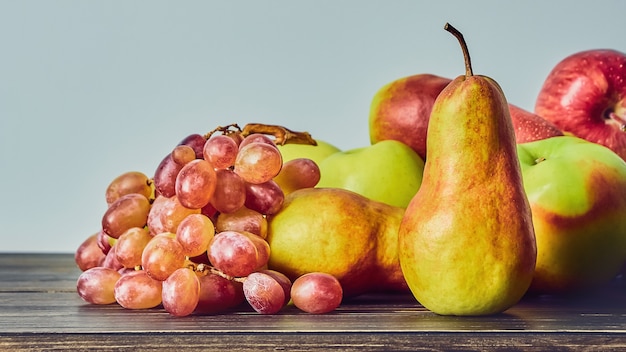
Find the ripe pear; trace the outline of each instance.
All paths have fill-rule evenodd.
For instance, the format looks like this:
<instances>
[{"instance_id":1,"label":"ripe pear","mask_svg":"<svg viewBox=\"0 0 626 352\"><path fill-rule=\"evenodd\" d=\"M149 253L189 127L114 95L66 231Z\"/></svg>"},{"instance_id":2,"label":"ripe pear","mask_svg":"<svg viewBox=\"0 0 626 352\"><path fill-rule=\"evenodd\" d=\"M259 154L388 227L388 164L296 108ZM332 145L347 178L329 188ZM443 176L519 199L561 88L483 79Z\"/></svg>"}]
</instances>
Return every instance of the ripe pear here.
<instances>
[{"instance_id":1,"label":"ripe pear","mask_svg":"<svg viewBox=\"0 0 626 352\"><path fill-rule=\"evenodd\" d=\"M302 275L311 272L324 272L335 276L341 283L345 296L354 296L367 292L379 290L409 292L400 267L397 244L398 232L404 209L371 200L354 192L338 188L305 188L293 192L287 195L280 211L268 218L268 232L267 239L271 249L268 267L281 272L293 280Z\"/></svg>"},{"instance_id":2,"label":"ripe pear","mask_svg":"<svg viewBox=\"0 0 626 352\"><path fill-rule=\"evenodd\" d=\"M458 77L445 88L435 101L428 126L426 161L422 184L406 210L399 229L399 257L403 273L413 295L424 307L439 315L485 315L503 312L521 299L529 287L533 277L536 258L536 245L529 203L524 192L513 127L505 96L497 82L487 76L473 75L467 47L460 33L447 23L445 28L456 36L462 46L466 65L466 74Z\"/></svg>"}]
</instances>

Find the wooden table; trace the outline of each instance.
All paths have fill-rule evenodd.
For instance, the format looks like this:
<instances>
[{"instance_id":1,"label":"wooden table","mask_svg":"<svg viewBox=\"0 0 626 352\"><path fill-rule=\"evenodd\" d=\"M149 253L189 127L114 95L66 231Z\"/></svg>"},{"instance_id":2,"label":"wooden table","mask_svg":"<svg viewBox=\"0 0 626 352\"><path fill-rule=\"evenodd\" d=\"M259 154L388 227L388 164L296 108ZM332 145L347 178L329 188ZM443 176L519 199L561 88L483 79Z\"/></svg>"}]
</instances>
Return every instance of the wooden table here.
<instances>
[{"instance_id":1,"label":"wooden table","mask_svg":"<svg viewBox=\"0 0 626 352\"><path fill-rule=\"evenodd\" d=\"M608 289L581 297L527 297L503 314L485 317L446 317L436 315L424 309L409 295L367 295L343 304L338 310L330 314L314 315L304 313L293 307L287 307L277 315L261 315L249 310L226 314L175 318L161 309L134 311L124 309L117 305L98 306L86 304L76 294L75 283L80 272L75 265L71 254L0 254L0 351L27 350L34 351L93 350L172 351L184 350L205 351L213 350L242 351L303 351L307 350L402 351L431 350L453 351L484 350L626 350L626 286L618 281Z\"/></svg>"}]
</instances>

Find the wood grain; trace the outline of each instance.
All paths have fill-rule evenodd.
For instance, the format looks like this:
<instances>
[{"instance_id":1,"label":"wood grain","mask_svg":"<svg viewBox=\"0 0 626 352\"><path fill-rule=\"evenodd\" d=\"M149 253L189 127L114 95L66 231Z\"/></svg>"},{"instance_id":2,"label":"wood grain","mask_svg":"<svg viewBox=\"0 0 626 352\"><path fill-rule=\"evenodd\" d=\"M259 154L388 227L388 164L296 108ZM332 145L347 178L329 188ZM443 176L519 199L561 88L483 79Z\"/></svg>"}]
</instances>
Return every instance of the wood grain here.
<instances>
[{"instance_id":1,"label":"wood grain","mask_svg":"<svg viewBox=\"0 0 626 352\"><path fill-rule=\"evenodd\" d=\"M98 306L85 304L75 292L76 279L80 273L69 254L0 254L0 350L44 351L48 350L167 351L177 350L282 351L316 351L334 349L349 351L414 351L423 349L448 351L505 350L593 351L626 349L626 288L619 282L604 290L575 297L541 296L527 297L503 314L485 317L447 317L435 315L419 305L411 295L370 294L345 302L333 314L311 315L290 306L277 315L265 316L246 308L224 314L175 318L160 308L138 311L125 310L117 305Z\"/></svg>"}]
</instances>

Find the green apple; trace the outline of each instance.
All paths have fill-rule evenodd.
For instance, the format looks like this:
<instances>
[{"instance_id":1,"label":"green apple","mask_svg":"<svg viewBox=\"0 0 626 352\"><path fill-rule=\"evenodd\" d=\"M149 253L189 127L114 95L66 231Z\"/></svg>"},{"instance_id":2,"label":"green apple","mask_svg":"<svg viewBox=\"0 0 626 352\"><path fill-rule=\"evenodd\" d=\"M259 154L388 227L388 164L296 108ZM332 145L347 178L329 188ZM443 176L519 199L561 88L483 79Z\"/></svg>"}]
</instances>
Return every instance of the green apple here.
<instances>
[{"instance_id":1,"label":"green apple","mask_svg":"<svg viewBox=\"0 0 626 352\"><path fill-rule=\"evenodd\" d=\"M373 200L399 207L405 208L417 191L421 184L424 165L423 159L409 146L396 140L383 140L369 146L336 153L324 159L319 165L321 177L316 187L322 188L326 187L346 189L355 192Z\"/></svg>"},{"instance_id":2,"label":"green apple","mask_svg":"<svg viewBox=\"0 0 626 352\"><path fill-rule=\"evenodd\" d=\"M316 138L317 145L299 144L290 144L278 145L278 147L281 152L283 163L298 158L308 158L314 161L319 165L322 160L331 155L341 151L339 148L327 142L317 139Z\"/></svg>"},{"instance_id":3,"label":"green apple","mask_svg":"<svg viewBox=\"0 0 626 352\"><path fill-rule=\"evenodd\" d=\"M608 148L573 136L560 136L518 145L518 156L521 164L524 187L530 204L537 243L537 262L530 292L541 293L573 292L597 287L611 281L619 272L626 259L626 162Z\"/></svg>"}]
</instances>

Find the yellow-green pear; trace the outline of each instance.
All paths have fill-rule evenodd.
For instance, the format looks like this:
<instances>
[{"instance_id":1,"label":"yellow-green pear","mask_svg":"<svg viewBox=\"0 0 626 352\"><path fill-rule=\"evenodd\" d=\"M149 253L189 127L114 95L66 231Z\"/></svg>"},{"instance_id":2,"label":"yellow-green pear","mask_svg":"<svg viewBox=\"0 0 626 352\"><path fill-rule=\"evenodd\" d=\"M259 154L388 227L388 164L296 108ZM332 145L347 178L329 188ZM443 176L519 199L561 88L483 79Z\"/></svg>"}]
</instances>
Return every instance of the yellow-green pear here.
<instances>
[{"instance_id":1,"label":"yellow-green pear","mask_svg":"<svg viewBox=\"0 0 626 352\"><path fill-rule=\"evenodd\" d=\"M447 23L445 28L456 36L462 46L466 65L466 74L458 77L445 88L435 101L429 121L427 140L427 153L422 185L410 203L401 222L399 233L399 257L403 273L413 295L424 307L439 315L485 315L503 312L515 304L524 296L533 278L537 252L530 207L524 191L516 148L514 131L505 96L497 82L487 76L473 75L467 47L461 34Z\"/></svg>"},{"instance_id":2,"label":"yellow-green pear","mask_svg":"<svg viewBox=\"0 0 626 352\"><path fill-rule=\"evenodd\" d=\"M373 200L399 207L405 208L413 197L421 185L424 162L420 156L409 146L396 140L382 140L372 145L336 153L326 158L319 164L320 179L316 187L328 187L341 188L353 191Z\"/></svg>"},{"instance_id":3,"label":"yellow-green pear","mask_svg":"<svg viewBox=\"0 0 626 352\"><path fill-rule=\"evenodd\" d=\"M354 192L337 188L302 188L287 195L280 211L268 217L268 230L267 239L271 249L268 266L286 275L292 280L308 272L324 272L335 276L341 283L345 296L353 296L372 291L408 291L400 266L397 244L399 226L405 209L371 200Z\"/></svg>"}]
</instances>

